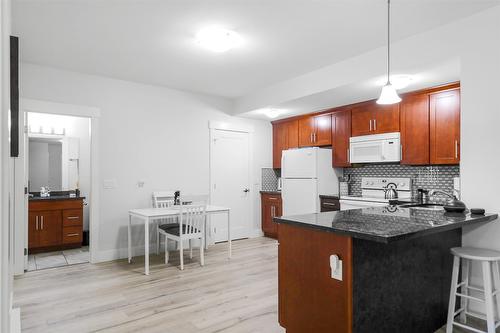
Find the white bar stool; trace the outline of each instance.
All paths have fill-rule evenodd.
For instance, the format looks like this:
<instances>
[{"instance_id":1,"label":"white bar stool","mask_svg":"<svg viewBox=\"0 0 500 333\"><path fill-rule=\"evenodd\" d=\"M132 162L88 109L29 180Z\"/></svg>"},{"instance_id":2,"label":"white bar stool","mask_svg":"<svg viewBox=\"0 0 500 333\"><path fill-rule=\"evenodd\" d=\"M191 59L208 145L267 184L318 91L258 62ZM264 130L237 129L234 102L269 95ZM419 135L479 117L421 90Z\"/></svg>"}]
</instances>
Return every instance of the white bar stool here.
<instances>
[{"instance_id":1,"label":"white bar stool","mask_svg":"<svg viewBox=\"0 0 500 333\"><path fill-rule=\"evenodd\" d=\"M456 247L451 249L454 258L450 296L446 329L446 333L452 333L454 325L476 332L483 333L495 333L495 329L500 326L500 269L499 265L500 257L500 252L486 249L467 247ZM480 261L482 268L484 289L471 286L469 276L470 265L472 261ZM476 317L487 321L487 332L466 325L466 315ZM469 300L485 303L486 313L486 317L469 312ZM469 295L470 290L484 294L484 299ZM460 263L463 259L462 276L462 282L458 283ZM496 308L499 321L495 323L495 296L497 297ZM460 307L456 312L456 297L460 297ZM455 318L459 313L461 322L455 321ZM492 270L494 280L495 290L493 290L492 277ZM461 292L456 292L459 287Z\"/></svg>"}]
</instances>

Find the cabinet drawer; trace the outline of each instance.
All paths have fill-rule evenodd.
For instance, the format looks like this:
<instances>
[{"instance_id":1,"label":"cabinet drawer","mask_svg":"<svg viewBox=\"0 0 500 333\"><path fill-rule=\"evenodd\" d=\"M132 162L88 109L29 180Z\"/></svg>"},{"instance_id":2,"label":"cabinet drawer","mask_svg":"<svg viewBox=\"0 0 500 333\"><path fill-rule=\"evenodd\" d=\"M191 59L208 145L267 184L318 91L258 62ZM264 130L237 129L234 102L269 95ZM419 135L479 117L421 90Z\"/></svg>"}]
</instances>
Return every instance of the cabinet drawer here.
<instances>
[{"instance_id":1,"label":"cabinet drawer","mask_svg":"<svg viewBox=\"0 0 500 333\"><path fill-rule=\"evenodd\" d=\"M320 200L320 204L321 212L333 211L337 211L340 210L340 203L338 199L334 198L321 197Z\"/></svg>"},{"instance_id":2,"label":"cabinet drawer","mask_svg":"<svg viewBox=\"0 0 500 333\"><path fill-rule=\"evenodd\" d=\"M63 230L63 244L83 243L82 242L83 237L82 239L83 228L80 226L73 226L69 227L64 227Z\"/></svg>"},{"instance_id":3,"label":"cabinet drawer","mask_svg":"<svg viewBox=\"0 0 500 333\"><path fill-rule=\"evenodd\" d=\"M83 217L82 210L80 209L70 209L66 210L63 210L63 226L82 226L83 224Z\"/></svg>"}]
</instances>

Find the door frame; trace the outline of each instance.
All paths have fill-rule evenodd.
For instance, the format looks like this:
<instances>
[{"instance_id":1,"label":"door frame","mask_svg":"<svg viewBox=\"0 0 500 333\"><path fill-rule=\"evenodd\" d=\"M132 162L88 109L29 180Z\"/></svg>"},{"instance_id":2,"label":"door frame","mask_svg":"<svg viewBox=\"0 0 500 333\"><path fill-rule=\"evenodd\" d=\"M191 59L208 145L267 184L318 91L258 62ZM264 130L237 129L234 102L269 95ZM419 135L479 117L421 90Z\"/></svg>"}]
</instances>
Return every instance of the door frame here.
<instances>
[{"instance_id":1,"label":"door frame","mask_svg":"<svg viewBox=\"0 0 500 333\"><path fill-rule=\"evenodd\" d=\"M99 219L100 214L99 199L100 192L99 185L99 177L100 171L99 164L99 127L100 109L94 107L61 103L25 98L20 98L20 109L24 120L28 112L38 113L53 114L86 118L90 118L90 164L90 176L91 180L90 184L89 217L89 242L90 262L94 263L98 261L98 249ZM15 195L15 211L17 212L16 221L22 220L24 223L15 223L20 227L14 229L14 236L17 241L14 250L14 274L19 275L24 273L25 263L24 250L27 246L27 234L28 210L27 195L24 194L24 187L27 186L26 180L27 176L24 165L27 152L23 151L22 158L16 161L15 170L16 174ZM27 129L24 127L23 136L23 141Z\"/></svg>"},{"instance_id":2,"label":"door frame","mask_svg":"<svg viewBox=\"0 0 500 333\"><path fill-rule=\"evenodd\" d=\"M214 188L213 183L214 178L213 173L214 153L213 155L214 147L214 136L217 130L218 131L239 132L248 134L248 173L247 177L250 190L250 198L247 209L249 213L249 233L248 237L255 237L255 231L253 226L254 216L254 190L255 186L252 186L251 180L253 160L253 135L254 129L250 126L218 121L209 121L209 200L211 204L214 193L213 188ZM209 234L207 238L209 239L209 244L214 244L213 236L213 228L209 220Z\"/></svg>"}]
</instances>

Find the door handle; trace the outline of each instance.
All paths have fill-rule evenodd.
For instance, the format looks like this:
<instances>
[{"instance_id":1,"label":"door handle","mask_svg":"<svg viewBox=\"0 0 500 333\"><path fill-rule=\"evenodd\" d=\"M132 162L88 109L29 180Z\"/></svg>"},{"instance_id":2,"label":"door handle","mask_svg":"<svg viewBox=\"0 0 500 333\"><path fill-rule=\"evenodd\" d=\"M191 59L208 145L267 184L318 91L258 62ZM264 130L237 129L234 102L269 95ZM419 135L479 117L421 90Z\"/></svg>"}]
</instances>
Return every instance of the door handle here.
<instances>
[{"instance_id":1,"label":"door handle","mask_svg":"<svg viewBox=\"0 0 500 333\"><path fill-rule=\"evenodd\" d=\"M246 193L250 192L250 189L246 188L242 191Z\"/></svg>"}]
</instances>

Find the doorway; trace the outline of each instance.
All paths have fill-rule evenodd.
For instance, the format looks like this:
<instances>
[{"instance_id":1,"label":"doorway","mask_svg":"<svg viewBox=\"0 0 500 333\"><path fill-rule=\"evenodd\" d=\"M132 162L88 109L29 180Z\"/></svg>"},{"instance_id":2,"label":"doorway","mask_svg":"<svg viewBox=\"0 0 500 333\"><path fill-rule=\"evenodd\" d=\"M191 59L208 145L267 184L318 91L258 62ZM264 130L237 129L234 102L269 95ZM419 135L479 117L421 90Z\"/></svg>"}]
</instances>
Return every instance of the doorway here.
<instances>
[{"instance_id":1,"label":"doorway","mask_svg":"<svg viewBox=\"0 0 500 333\"><path fill-rule=\"evenodd\" d=\"M26 213L28 217L27 237L28 261L25 270L30 271L90 262L90 256L88 248L89 242L89 229L90 169L90 118L52 114L28 112L25 149L26 155L26 181L28 189L28 209Z\"/></svg>"},{"instance_id":2,"label":"doorway","mask_svg":"<svg viewBox=\"0 0 500 333\"><path fill-rule=\"evenodd\" d=\"M98 171L97 136L96 130L100 113L96 108L28 99L21 99L21 119L25 126L25 139L21 141L21 153L15 164L15 187L14 268L15 274L19 275L27 271L97 261L97 237L91 236L98 233L98 196L97 177ZM55 202L55 206L46 206Z\"/></svg>"},{"instance_id":3,"label":"doorway","mask_svg":"<svg viewBox=\"0 0 500 333\"><path fill-rule=\"evenodd\" d=\"M211 204L229 207L231 210L231 231L232 239L239 239L251 237L251 204L250 181L250 136L249 132L239 130L211 128L210 163L210 200ZM213 234L212 240L215 242L227 241L227 224L224 219L214 216L211 222L211 230Z\"/></svg>"}]
</instances>

